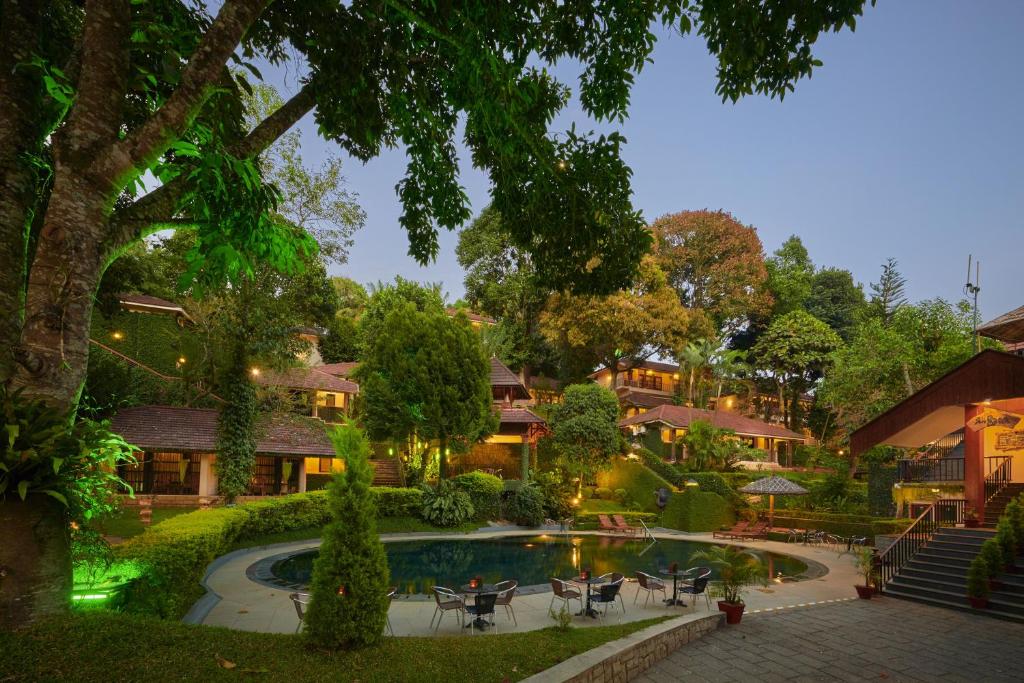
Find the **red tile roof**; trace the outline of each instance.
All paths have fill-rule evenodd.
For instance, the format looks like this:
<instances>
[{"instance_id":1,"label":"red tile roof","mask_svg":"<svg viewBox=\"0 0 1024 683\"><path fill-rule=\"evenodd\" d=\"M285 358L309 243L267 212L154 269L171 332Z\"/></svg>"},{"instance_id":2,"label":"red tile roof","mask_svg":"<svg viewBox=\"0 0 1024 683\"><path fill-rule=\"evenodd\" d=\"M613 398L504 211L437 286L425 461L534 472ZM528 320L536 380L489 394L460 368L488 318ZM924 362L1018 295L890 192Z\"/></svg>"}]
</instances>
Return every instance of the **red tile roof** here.
<instances>
[{"instance_id":1,"label":"red tile roof","mask_svg":"<svg viewBox=\"0 0 1024 683\"><path fill-rule=\"evenodd\" d=\"M719 428L733 430L737 435L750 436L760 436L805 441L806 437L783 427L734 413L722 411L710 411L667 404L658 406L646 412L618 421L620 427L657 422L661 422L676 428L685 428L695 421L706 421Z\"/></svg>"},{"instance_id":2,"label":"red tile roof","mask_svg":"<svg viewBox=\"0 0 1024 683\"><path fill-rule=\"evenodd\" d=\"M150 450L216 452L218 410L186 408L169 406L140 406L123 409L116 414L112 421L112 429L123 436L125 440L141 448ZM283 455L333 457L334 451L323 423L311 418L281 414L260 416L257 429L258 434L257 453L272 455Z\"/></svg>"},{"instance_id":3,"label":"red tile roof","mask_svg":"<svg viewBox=\"0 0 1024 683\"><path fill-rule=\"evenodd\" d=\"M355 362L343 362L327 364L316 366L316 369L335 376L344 377L349 377L355 370L359 366L359 362L353 361Z\"/></svg>"},{"instance_id":4,"label":"red tile roof","mask_svg":"<svg viewBox=\"0 0 1024 683\"><path fill-rule=\"evenodd\" d=\"M618 394L619 403L651 408L662 405L671 404L674 399L670 396L655 394L639 391L628 390Z\"/></svg>"},{"instance_id":5,"label":"red tile roof","mask_svg":"<svg viewBox=\"0 0 1024 683\"><path fill-rule=\"evenodd\" d=\"M490 360L490 383L493 388L511 388L512 400L527 400L531 398L529 392L523 384L518 376L496 358L492 357Z\"/></svg>"},{"instance_id":6,"label":"red tile roof","mask_svg":"<svg viewBox=\"0 0 1024 683\"><path fill-rule=\"evenodd\" d=\"M530 410L525 408L519 408L515 407L511 408L505 407L500 408L500 422L503 424L546 424L545 420Z\"/></svg>"},{"instance_id":7,"label":"red tile roof","mask_svg":"<svg viewBox=\"0 0 1024 683\"><path fill-rule=\"evenodd\" d=\"M475 313L467 309L460 309L452 307L446 308L446 314L450 317L454 317L460 313L464 314L471 322L477 322L490 325L496 325L496 320L488 316Z\"/></svg>"},{"instance_id":8,"label":"red tile roof","mask_svg":"<svg viewBox=\"0 0 1024 683\"><path fill-rule=\"evenodd\" d=\"M632 365L624 361L619 361L619 371L622 372L631 369L645 369L668 373L675 373L679 372L679 364L650 360L646 360ZM588 375L594 377L604 372L608 372L608 368L602 368Z\"/></svg>"},{"instance_id":9,"label":"red tile roof","mask_svg":"<svg viewBox=\"0 0 1024 683\"><path fill-rule=\"evenodd\" d=\"M256 382L264 386L279 386L294 389L319 390L329 392L358 394L359 385L354 382L338 377L324 370L322 366L309 368L292 368L282 371L265 370L256 377Z\"/></svg>"}]
</instances>

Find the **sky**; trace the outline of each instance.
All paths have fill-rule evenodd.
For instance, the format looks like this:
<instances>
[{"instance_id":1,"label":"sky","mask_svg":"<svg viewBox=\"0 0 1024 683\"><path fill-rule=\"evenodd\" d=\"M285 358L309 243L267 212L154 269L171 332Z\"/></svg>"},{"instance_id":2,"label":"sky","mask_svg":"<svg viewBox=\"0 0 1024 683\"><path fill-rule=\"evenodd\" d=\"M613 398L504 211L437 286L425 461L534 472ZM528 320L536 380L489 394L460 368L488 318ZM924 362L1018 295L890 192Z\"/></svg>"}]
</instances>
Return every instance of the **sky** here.
<instances>
[{"instance_id":1,"label":"sky","mask_svg":"<svg viewBox=\"0 0 1024 683\"><path fill-rule=\"evenodd\" d=\"M715 95L716 63L699 37L662 32L652 60L636 79L629 119L618 127L629 141L622 154L633 170L634 203L647 221L684 209L723 209L756 228L768 254L793 233L801 237L816 265L849 269L859 283L875 281L886 258L897 258L911 300L963 297L968 254L981 262L980 318L987 320L1024 304L1021 270L1024 264L1024 80L1024 0L879 0L877 7L867 7L855 30L821 36L814 52L825 63L781 102L757 95L727 104ZM367 215L366 226L356 234L348 263L331 271L367 283L402 277L442 284L452 301L462 295L463 272L455 258L456 233L441 234L439 259L423 268L407 255L408 239L397 221L402 210L394 189L405 169L404 151L390 150L364 165L317 137L311 116L301 122L303 156L314 162L332 153L345 159L344 174ZM463 152L462 181L476 214L488 204L488 181ZM553 129L610 130L588 121L575 103L554 123ZM296 91L296 73L277 71L271 79L286 94ZM578 68L571 63L553 70L560 80L575 88Z\"/></svg>"}]
</instances>

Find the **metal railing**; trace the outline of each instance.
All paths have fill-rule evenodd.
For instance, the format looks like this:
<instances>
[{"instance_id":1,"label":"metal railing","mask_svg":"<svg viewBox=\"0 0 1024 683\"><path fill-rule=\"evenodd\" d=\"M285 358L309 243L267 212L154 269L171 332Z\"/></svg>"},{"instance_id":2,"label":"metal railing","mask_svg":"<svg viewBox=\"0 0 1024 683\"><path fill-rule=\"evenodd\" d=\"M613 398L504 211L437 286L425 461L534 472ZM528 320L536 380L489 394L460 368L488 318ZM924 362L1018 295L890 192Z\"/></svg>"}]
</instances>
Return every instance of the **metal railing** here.
<instances>
[{"instance_id":1,"label":"metal railing","mask_svg":"<svg viewBox=\"0 0 1024 683\"><path fill-rule=\"evenodd\" d=\"M1012 481L1012 456L990 456L985 458L986 468L986 475L984 481L985 497L986 503L997 495L1008 484Z\"/></svg>"},{"instance_id":2,"label":"metal railing","mask_svg":"<svg viewBox=\"0 0 1024 683\"><path fill-rule=\"evenodd\" d=\"M964 458L923 458L921 459L903 459L898 462L898 480L902 482L923 482L960 481L964 480Z\"/></svg>"},{"instance_id":3,"label":"metal railing","mask_svg":"<svg viewBox=\"0 0 1024 683\"><path fill-rule=\"evenodd\" d=\"M343 423L345 415L345 410L343 407L335 406L317 406L316 411L316 417L328 423Z\"/></svg>"},{"instance_id":4,"label":"metal railing","mask_svg":"<svg viewBox=\"0 0 1024 683\"><path fill-rule=\"evenodd\" d=\"M638 519L639 522L642 528L643 538L650 539L653 543L657 543L657 539L653 535L651 531L642 519Z\"/></svg>"},{"instance_id":5,"label":"metal railing","mask_svg":"<svg viewBox=\"0 0 1024 683\"><path fill-rule=\"evenodd\" d=\"M942 499L930 505L919 515L908 529L902 534L884 551L877 556L878 578L878 587L882 590L932 537L938 528L964 523L966 507L966 499Z\"/></svg>"},{"instance_id":6,"label":"metal railing","mask_svg":"<svg viewBox=\"0 0 1024 683\"><path fill-rule=\"evenodd\" d=\"M620 374L616 379L615 387L628 387L660 391L671 393L674 391L674 382L657 375L653 376L641 375L631 378Z\"/></svg>"}]
</instances>

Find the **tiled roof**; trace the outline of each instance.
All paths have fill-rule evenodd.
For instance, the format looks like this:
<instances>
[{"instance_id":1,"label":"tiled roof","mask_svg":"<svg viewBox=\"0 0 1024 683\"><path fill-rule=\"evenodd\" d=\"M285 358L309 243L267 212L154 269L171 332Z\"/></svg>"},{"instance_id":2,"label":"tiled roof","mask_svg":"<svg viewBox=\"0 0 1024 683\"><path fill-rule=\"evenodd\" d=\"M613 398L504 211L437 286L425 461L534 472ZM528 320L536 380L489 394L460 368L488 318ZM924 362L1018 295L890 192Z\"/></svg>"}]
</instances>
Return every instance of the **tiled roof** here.
<instances>
[{"instance_id":1,"label":"tiled roof","mask_svg":"<svg viewBox=\"0 0 1024 683\"><path fill-rule=\"evenodd\" d=\"M467 309L460 309L452 307L446 308L446 313L449 317L453 317L460 313L464 314L471 322L476 322L491 325L496 325L496 320L488 316L475 313Z\"/></svg>"},{"instance_id":2,"label":"tiled roof","mask_svg":"<svg viewBox=\"0 0 1024 683\"><path fill-rule=\"evenodd\" d=\"M978 327L978 333L1010 344L1024 342L1024 305Z\"/></svg>"},{"instance_id":3,"label":"tiled roof","mask_svg":"<svg viewBox=\"0 0 1024 683\"><path fill-rule=\"evenodd\" d=\"M144 449L174 451L216 452L218 410L186 408L169 406L140 406L120 410L112 420L112 429L123 436L128 442ZM257 452L262 454L331 457L335 454L323 423L313 419L281 414L261 415L257 427L258 439Z\"/></svg>"},{"instance_id":4,"label":"tiled roof","mask_svg":"<svg viewBox=\"0 0 1024 683\"><path fill-rule=\"evenodd\" d=\"M506 407L502 407L500 413L500 422L503 424L546 424L545 420L528 409L515 407L511 408Z\"/></svg>"},{"instance_id":5,"label":"tiled roof","mask_svg":"<svg viewBox=\"0 0 1024 683\"><path fill-rule=\"evenodd\" d=\"M661 395L638 391L628 390L618 394L618 398L621 403L650 408L662 405L671 404L673 400L671 396Z\"/></svg>"},{"instance_id":6,"label":"tiled roof","mask_svg":"<svg viewBox=\"0 0 1024 683\"><path fill-rule=\"evenodd\" d=\"M526 400L530 398L530 395L518 376L496 358L492 357L490 360L490 383L493 388L511 388L513 400L519 399Z\"/></svg>"},{"instance_id":7,"label":"tiled roof","mask_svg":"<svg viewBox=\"0 0 1024 683\"><path fill-rule=\"evenodd\" d=\"M619 361L619 371L622 372L630 369L651 370L668 373L675 373L679 372L679 367L678 363L672 363L650 360L646 360L632 365L624 361ZM608 372L607 368L602 368L588 375L594 377L604 372Z\"/></svg>"},{"instance_id":8,"label":"tiled roof","mask_svg":"<svg viewBox=\"0 0 1024 683\"><path fill-rule=\"evenodd\" d=\"M359 362L343 362L327 364L316 366L316 369L338 377L349 377L355 370L358 366Z\"/></svg>"},{"instance_id":9,"label":"tiled roof","mask_svg":"<svg viewBox=\"0 0 1024 683\"><path fill-rule=\"evenodd\" d=\"M191 318L181 305L161 298L149 295L121 293L117 295L118 300L123 308L130 311L143 311L179 315L191 321Z\"/></svg>"},{"instance_id":10,"label":"tiled roof","mask_svg":"<svg viewBox=\"0 0 1024 683\"><path fill-rule=\"evenodd\" d=\"M322 366L310 368L292 368L282 371L265 370L255 380L260 384L266 386L279 386L294 389L300 389L317 390L340 393L358 393L358 384L325 371Z\"/></svg>"},{"instance_id":11,"label":"tiled roof","mask_svg":"<svg viewBox=\"0 0 1024 683\"><path fill-rule=\"evenodd\" d=\"M657 422L661 422L676 428L685 428L695 421L706 421L719 428L732 430L737 434L747 436L762 436L805 441L806 437L783 427L734 413L722 411L711 411L666 404L651 409L646 412L618 421L620 427Z\"/></svg>"}]
</instances>

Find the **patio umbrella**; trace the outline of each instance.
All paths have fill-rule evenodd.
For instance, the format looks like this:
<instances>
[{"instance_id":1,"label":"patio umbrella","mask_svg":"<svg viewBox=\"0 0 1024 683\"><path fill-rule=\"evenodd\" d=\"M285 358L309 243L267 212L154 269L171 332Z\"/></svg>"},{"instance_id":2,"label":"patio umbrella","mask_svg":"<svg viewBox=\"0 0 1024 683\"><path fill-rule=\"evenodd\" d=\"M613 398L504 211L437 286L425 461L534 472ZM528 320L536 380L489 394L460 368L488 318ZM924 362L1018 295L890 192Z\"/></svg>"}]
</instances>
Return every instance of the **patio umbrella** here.
<instances>
[{"instance_id":1,"label":"patio umbrella","mask_svg":"<svg viewBox=\"0 0 1024 683\"><path fill-rule=\"evenodd\" d=\"M774 500L774 495L804 495L809 494L807 490L785 478L773 475L752 482L738 490L743 493L763 495L768 494L770 499L769 520L769 528L773 528Z\"/></svg>"}]
</instances>

